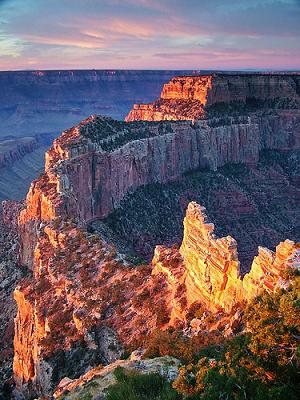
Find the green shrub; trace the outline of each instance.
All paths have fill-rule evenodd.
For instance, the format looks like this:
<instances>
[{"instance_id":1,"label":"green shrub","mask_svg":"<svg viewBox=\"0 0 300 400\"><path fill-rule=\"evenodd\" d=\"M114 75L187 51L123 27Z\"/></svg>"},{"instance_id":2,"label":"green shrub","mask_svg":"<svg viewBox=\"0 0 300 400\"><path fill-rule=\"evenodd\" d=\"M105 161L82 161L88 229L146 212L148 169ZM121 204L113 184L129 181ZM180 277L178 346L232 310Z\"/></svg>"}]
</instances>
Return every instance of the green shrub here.
<instances>
[{"instance_id":1,"label":"green shrub","mask_svg":"<svg viewBox=\"0 0 300 400\"><path fill-rule=\"evenodd\" d=\"M115 372L115 376L117 380L117 383L109 388L106 393L106 399L111 400L181 400L183 397L172 388L170 383L163 377L156 373L146 374L128 373L121 368L117 368Z\"/></svg>"},{"instance_id":2,"label":"green shrub","mask_svg":"<svg viewBox=\"0 0 300 400\"><path fill-rule=\"evenodd\" d=\"M173 385L176 390L186 396L191 396L195 399L233 399L240 400L244 399L267 400L297 400L300 396L299 372L300 360L300 325L299 321L300 301L300 279L294 271L287 276L292 283L288 289L269 294L265 293L253 300L246 309L244 315L244 322L248 332L224 342L220 345L208 347L201 349L198 355L198 362L191 363L180 368L179 375Z\"/></svg>"}]
</instances>

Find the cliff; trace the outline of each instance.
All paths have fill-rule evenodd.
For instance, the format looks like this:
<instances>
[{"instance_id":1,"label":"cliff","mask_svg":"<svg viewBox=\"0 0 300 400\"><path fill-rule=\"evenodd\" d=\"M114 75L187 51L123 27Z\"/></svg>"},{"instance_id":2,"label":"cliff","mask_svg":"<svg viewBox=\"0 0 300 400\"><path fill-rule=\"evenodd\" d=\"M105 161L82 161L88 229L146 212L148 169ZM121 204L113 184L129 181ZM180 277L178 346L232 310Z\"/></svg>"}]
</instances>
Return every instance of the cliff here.
<instances>
[{"instance_id":1,"label":"cliff","mask_svg":"<svg viewBox=\"0 0 300 400\"><path fill-rule=\"evenodd\" d=\"M18 246L17 223L17 219L22 203L10 202L3 203L2 213L0 210L0 300L1 304L0 313L0 323L1 327L0 342L0 398L7 398L4 391L4 385L6 380L10 379L12 374L13 352L14 318L17 311L17 306L13 298L13 292L18 282L25 274L18 264Z\"/></svg>"},{"instance_id":2,"label":"cliff","mask_svg":"<svg viewBox=\"0 0 300 400\"><path fill-rule=\"evenodd\" d=\"M275 115L257 116L252 119L239 117L231 119L227 125L210 126L210 120L200 121L192 125L187 121L150 123L140 122L128 123L118 122L106 117L93 116L85 120L79 125L66 131L56 140L46 155L45 174L31 185L27 198L27 209L20 215L21 247L21 263L32 265L32 254L35 243L35 234L40 221L49 221L56 217L76 217L85 222L108 216L118 206L125 195L141 186L154 182L163 183L176 180L186 172L202 168L215 169L230 162L256 165L260 150L266 148L285 149L298 147L300 139L300 112L296 111L292 113L282 112Z\"/></svg>"},{"instance_id":3,"label":"cliff","mask_svg":"<svg viewBox=\"0 0 300 400\"><path fill-rule=\"evenodd\" d=\"M208 114L221 114L225 106L229 107L237 112L241 112L245 108L251 110L263 107L268 108L299 108L300 92L300 76L295 74L293 75L283 75L265 74L247 75L213 74L205 76L179 76L171 79L164 87L158 100L148 104L134 104L133 108L126 118L127 121L142 120L152 121L167 120L193 120L205 117Z\"/></svg>"}]
</instances>

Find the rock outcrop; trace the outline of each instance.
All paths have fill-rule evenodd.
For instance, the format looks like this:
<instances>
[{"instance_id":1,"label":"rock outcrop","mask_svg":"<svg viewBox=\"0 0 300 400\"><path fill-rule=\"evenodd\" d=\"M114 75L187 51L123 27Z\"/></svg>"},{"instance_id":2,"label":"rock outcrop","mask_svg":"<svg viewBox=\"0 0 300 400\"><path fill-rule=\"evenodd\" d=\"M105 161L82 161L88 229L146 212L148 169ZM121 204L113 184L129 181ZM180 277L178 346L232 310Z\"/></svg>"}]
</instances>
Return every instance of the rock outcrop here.
<instances>
[{"instance_id":1,"label":"rock outcrop","mask_svg":"<svg viewBox=\"0 0 300 400\"><path fill-rule=\"evenodd\" d=\"M205 212L205 208L200 206L196 203L190 203L188 207L186 216L184 220L184 236L180 251L183 257L188 273L186 283L188 298L190 304L200 298L207 302L210 305L218 305L222 308L226 309L231 308L234 303L243 302L243 297L237 248L237 243L233 238L229 236L222 238L215 238L214 233L214 225L207 221L207 217Z\"/></svg>"},{"instance_id":2,"label":"rock outcrop","mask_svg":"<svg viewBox=\"0 0 300 400\"><path fill-rule=\"evenodd\" d=\"M61 382L54 392L54 398L60 400L79 400L89 396L89 400L95 400L104 395L107 388L116 383L116 379L114 373L117 368L122 368L126 372L140 374L160 374L168 380L173 380L177 377L180 364L180 361L175 358L168 356L142 360L140 359L135 359L134 352L130 360L119 360L112 364L106 367L99 366L91 370L77 380L66 379Z\"/></svg>"},{"instance_id":3,"label":"rock outcrop","mask_svg":"<svg viewBox=\"0 0 300 400\"><path fill-rule=\"evenodd\" d=\"M235 306L249 301L263 291L273 291L285 285L283 274L289 268L300 269L300 245L288 240L277 245L276 252L260 247L248 274L241 278L237 247L237 242L230 236L218 238L214 235L214 224L208 221L205 208L192 201L188 206L184 223L184 236L180 250L184 272L180 275L182 280L178 280L178 270L172 268L170 260L174 251L161 246L156 247L153 261L154 271L158 270L165 275L170 285L178 287L184 283L188 307L194 303L203 302L209 310L224 310L229 311Z\"/></svg>"},{"instance_id":4,"label":"rock outcrop","mask_svg":"<svg viewBox=\"0 0 300 400\"><path fill-rule=\"evenodd\" d=\"M202 118L208 114L214 114L219 111L222 113L226 105L239 112L246 106L251 110L263 107L266 108L299 108L300 94L299 88L300 82L300 75L249 74L245 75L237 74L233 75L227 74L213 74L205 76L179 76L171 79L169 83L165 84L158 100L148 104L134 104L133 108L126 118L127 121L144 120L150 121L171 120L193 120Z\"/></svg>"}]
</instances>

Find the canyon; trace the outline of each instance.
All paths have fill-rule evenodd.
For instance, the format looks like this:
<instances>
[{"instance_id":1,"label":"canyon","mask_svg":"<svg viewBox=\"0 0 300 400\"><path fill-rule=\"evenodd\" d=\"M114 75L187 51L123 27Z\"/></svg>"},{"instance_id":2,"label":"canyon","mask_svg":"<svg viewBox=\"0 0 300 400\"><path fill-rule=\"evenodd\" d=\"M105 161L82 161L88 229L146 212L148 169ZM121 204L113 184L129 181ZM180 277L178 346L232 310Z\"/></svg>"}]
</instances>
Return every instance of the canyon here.
<instances>
[{"instance_id":1,"label":"canyon","mask_svg":"<svg viewBox=\"0 0 300 400\"><path fill-rule=\"evenodd\" d=\"M42 172L44 164L44 153L61 131L67 127L78 123L88 115L95 113L105 114L118 119L123 119L130 109L134 102L149 101L159 94L162 85L175 75L175 71L86 70L75 70L69 71L0 71L0 85L1 89L0 108L1 125L0 130L0 160L6 158L5 164L0 161L0 201L8 199L16 199L20 200L24 198L32 181ZM11 147L18 148L18 158L14 152L12 159L5 151L9 142ZM24 141L35 141L34 148ZM184 73L196 73L196 71L180 71Z\"/></svg>"},{"instance_id":2,"label":"canyon","mask_svg":"<svg viewBox=\"0 0 300 400\"><path fill-rule=\"evenodd\" d=\"M199 71L178 71L158 70L154 71L116 70L35 70L31 71L0 71L0 85L2 89L2 94L0 102L0 114L2 122L0 129L0 137L11 135L15 137L28 136L47 133L54 133L58 134L67 126L71 126L77 123L88 115L95 113L106 114L116 119L124 119L134 102L149 101L159 95L162 85L178 73L187 74L199 73Z\"/></svg>"},{"instance_id":3,"label":"canyon","mask_svg":"<svg viewBox=\"0 0 300 400\"><path fill-rule=\"evenodd\" d=\"M23 154L29 153L36 149L38 145L35 139L31 137L27 137L21 138L18 142L11 137L1 141L0 146L0 168L11 165L17 160L21 159L25 155Z\"/></svg>"},{"instance_id":4,"label":"canyon","mask_svg":"<svg viewBox=\"0 0 300 400\"><path fill-rule=\"evenodd\" d=\"M178 120L164 109L155 115L135 113L136 107L130 113L126 123L111 118L93 115L60 135L46 153L44 173L32 183L18 217L19 249L19 263L27 267L29 273L16 287L14 294L18 309L15 321L14 354L15 398L35 396L51 397L54 389L64 377L74 379L100 364L108 364L120 358L125 349L132 349L143 345L143 339L157 328L164 329L172 327L190 332L218 331L221 336L233 333L232 314L263 291L271 291L286 286L285 271L289 268L300 269L299 231L288 230L293 236L272 245L277 249L257 248L255 258L251 249L251 267L243 277L238 253L239 243L231 236L218 237L204 207L195 202L177 198L186 208L183 236L180 247L157 243L151 264L133 263L126 253L91 227L100 222L109 226L109 220L139 191L178 184L192 174L204 173L217 175L230 164L232 169L246 168L252 176L252 183L272 178L276 183L284 173L286 188L282 188L291 207L289 217L291 228L297 223L299 212L299 169L298 163L300 139L299 76L243 76L212 75L208 77L176 77L162 90L175 107L179 100ZM262 153L285 158L286 165L271 164L262 167ZM192 311L201 307L214 316L214 324L196 317ZM181 112L182 101L191 101L193 115ZM224 192L219 194L221 200L232 182L224 174ZM274 220L280 214L280 203L269 211ZM250 108L238 108L237 104L254 98ZM245 189L239 206L248 207ZM285 101L279 103L277 98L279 88ZM4 219L9 220L7 206L4 210ZM160 198L160 209L165 207L164 201ZM149 212L146 199L142 206ZM247 210L253 222L253 210ZM270 188L265 198L272 195Z\"/></svg>"},{"instance_id":5,"label":"canyon","mask_svg":"<svg viewBox=\"0 0 300 400\"><path fill-rule=\"evenodd\" d=\"M31 182L37 176L43 171L44 155L48 147L49 136L47 139L38 136L15 138L17 137L10 136L0 139L0 202L7 199L23 200Z\"/></svg>"}]
</instances>

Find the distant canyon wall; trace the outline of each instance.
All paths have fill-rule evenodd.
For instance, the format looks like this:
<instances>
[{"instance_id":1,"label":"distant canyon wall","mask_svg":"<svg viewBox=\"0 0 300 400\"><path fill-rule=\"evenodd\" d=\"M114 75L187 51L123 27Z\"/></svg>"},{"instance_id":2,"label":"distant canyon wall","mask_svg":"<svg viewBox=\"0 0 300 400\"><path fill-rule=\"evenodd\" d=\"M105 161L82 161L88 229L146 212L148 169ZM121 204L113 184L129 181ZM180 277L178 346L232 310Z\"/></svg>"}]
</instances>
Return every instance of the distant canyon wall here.
<instances>
[{"instance_id":1,"label":"distant canyon wall","mask_svg":"<svg viewBox=\"0 0 300 400\"><path fill-rule=\"evenodd\" d=\"M0 71L0 85L1 89L0 108L1 125L0 130L0 138L7 135L11 135L20 137L37 134L58 133L67 127L76 124L90 114L98 113L111 116L118 119L123 119L130 109L132 103L149 101L159 95L162 85L178 73L193 73L193 71L151 71L115 70L72 70L42 71Z\"/></svg>"},{"instance_id":2,"label":"distant canyon wall","mask_svg":"<svg viewBox=\"0 0 300 400\"><path fill-rule=\"evenodd\" d=\"M29 153L36 149L39 145L37 141L34 137L27 137L29 138L15 139L13 138L1 141L0 142L0 169L12 165L15 161L19 160Z\"/></svg>"},{"instance_id":3,"label":"distant canyon wall","mask_svg":"<svg viewBox=\"0 0 300 400\"><path fill-rule=\"evenodd\" d=\"M224 111L219 105L236 106L236 111L241 112L244 104L251 108L259 108L264 107L269 108L280 107L287 108L291 107L295 109L299 108L300 96L300 75L278 75L274 74L260 75L226 75L214 74L205 76L179 76L172 79L164 86L159 99L151 103L145 104L134 104L133 108L126 118L127 121L142 120L152 121L165 120L187 120L201 118L213 108L212 106L217 106L220 112Z\"/></svg>"},{"instance_id":4,"label":"distant canyon wall","mask_svg":"<svg viewBox=\"0 0 300 400\"><path fill-rule=\"evenodd\" d=\"M118 119L123 119L135 102L147 102L159 95L162 85L179 72L175 71L86 70L59 70L55 71L0 71L0 85L1 89L0 108L0 168L5 167L0 172L0 200L11 199L21 199L25 197L31 181L36 178L43 169L44 163L44 153L47 148L63 129L78 123L87 116L96 113L111 116ZM29 144L20 146L9 153L3 154L1 150L1 142L9 137L21 142L26 137L39 136L38 146L34 150L29 152ZM194 71L180 71L191 75Z\"/></svg>"}]
</instances>

